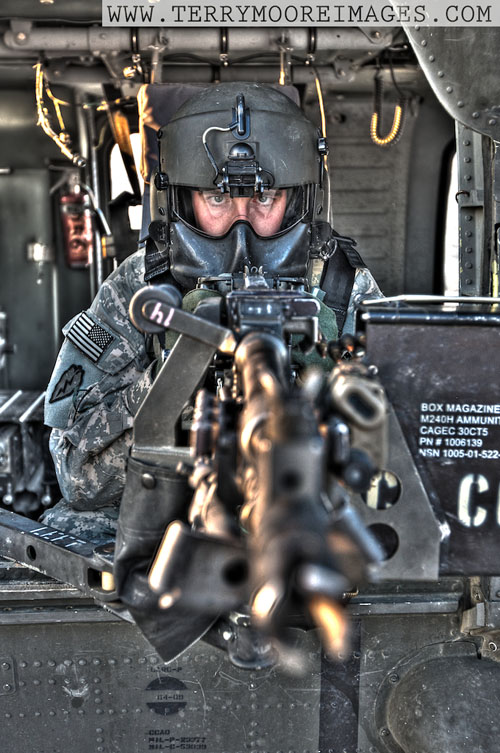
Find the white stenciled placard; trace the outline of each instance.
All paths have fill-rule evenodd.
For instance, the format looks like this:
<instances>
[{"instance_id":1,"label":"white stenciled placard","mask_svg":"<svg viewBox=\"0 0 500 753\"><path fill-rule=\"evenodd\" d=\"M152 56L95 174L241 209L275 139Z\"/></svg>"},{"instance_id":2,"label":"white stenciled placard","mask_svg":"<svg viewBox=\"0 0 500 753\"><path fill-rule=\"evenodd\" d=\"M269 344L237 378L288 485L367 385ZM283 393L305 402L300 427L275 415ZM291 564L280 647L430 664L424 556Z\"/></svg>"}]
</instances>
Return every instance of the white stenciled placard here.
<instances>
[{"instance_id":1,"label":"white stenciled placard","mask_svg":"<svg viewBox=\"0 0 500 753\"><path fill-rule=\"evenodd\" d=\"M500 404L492 403L473 403L428 401L420 403L419 430L419 456L439 460L500 460Z\"/></svg>"}]
</instances>

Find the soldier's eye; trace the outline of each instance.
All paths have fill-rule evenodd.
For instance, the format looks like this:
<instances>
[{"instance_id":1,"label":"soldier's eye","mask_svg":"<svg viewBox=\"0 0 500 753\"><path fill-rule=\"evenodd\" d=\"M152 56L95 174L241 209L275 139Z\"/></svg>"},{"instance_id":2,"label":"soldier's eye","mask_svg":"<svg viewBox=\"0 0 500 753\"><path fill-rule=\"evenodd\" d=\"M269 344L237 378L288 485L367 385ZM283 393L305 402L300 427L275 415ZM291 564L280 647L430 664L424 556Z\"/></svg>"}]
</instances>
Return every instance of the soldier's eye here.
<instances>
[{"instance_id":1,"label":"soldier's eye","mask_svg":"<svg viewBox=\"0 0 500 753\"><path fill-rule=\"evenodd\" d=\"M205 200L209 203L215 205L220 205L226 202L226 197L222 194L217 193L215 194L211 194L207 196L205 196Z\"/></svg>"},{"instance_id":2,"label":"soldier's eye","mask_svg":"<svg viewBox=\"0 0 500 753\"><path fill-rule=\"evenodd\" d=\"M263 193L259 194L257 198L259 203L269 206L275 201L282 193L275 190L269 191L264 191Z\"/></svg>"}]
</instances>

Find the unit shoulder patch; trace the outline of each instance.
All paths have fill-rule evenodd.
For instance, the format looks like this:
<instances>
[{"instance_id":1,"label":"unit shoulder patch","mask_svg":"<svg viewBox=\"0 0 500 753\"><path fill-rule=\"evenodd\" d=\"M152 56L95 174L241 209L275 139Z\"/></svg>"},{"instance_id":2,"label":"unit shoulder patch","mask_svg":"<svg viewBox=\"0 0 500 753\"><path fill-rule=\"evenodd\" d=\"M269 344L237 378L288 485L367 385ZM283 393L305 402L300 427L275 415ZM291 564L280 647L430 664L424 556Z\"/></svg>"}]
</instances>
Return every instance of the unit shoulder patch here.
<instances>
[{"instance_id":1,"label":"unit shoulder patch","mask_svg":"<svg viewBox=\"0 0 500 753\"><path fill-rule=\"evenodd\" d=\"M56 402L72 395L77 391L83 381L84 373L82 366L73 364L65 371L63 373L56 384L52 393L49 399L50 404Z\"/></svg>"}]
</instances>

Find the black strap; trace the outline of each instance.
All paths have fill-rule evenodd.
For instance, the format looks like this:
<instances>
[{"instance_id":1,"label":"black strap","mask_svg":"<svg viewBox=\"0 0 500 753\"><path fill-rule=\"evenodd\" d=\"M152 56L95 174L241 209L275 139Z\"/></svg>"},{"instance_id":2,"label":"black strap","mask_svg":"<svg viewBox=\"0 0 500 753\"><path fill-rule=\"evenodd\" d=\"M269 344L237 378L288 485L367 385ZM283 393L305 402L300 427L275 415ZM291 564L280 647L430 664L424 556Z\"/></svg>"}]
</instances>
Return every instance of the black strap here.
<instances>
[{"instance_id":1,"label":"black strap","mask_svg":"<svg viewBox=\"0 0 500 753\"><path fill-rule=\"evenodd\" d=\"M325 292L324 303L335 312L339 337L342 332L347 314L348 307L357 268L366 266L355 247L356 243L353 239L341 236L332 230L337 246L334 254L326 262L323 271L320 284L321 289Z\"/></svg>"},{"instance_id":2,"label":"black strap","mask_svg":"<svg viewBox=\"0 0 500 753\"><path fill-rule=\"evenodd\" d=\"M169 263L167 237L168 231L166 223L159 221L153 221L149 227L149 235L146 239L145 258L145 272L144 281L148 282L153 278L163 274L169 270Z\"/></svg>"},{"instance_id":3,"label":"black strap","mask_svg":"<svg viewBox=\"0 0 500 753\"><path fill-rule=\"evenodd\" d=\"M138 202L135 196L129 192L123 192L108 203L109 222L114 240L115 252L118 264L122 263L122 261L137 250L138 236L138 231L131 229L128 210L130 206L136 206Z\"/></svg>"}]
</instances>

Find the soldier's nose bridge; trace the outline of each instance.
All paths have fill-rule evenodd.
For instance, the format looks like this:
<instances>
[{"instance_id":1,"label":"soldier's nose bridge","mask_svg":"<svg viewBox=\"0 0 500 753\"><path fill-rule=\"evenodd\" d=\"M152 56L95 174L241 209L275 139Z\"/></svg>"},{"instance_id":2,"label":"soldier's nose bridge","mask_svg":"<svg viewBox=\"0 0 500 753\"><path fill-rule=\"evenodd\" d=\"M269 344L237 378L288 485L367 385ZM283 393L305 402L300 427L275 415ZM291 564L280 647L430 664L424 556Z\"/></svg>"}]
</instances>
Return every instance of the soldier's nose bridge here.
<instances>
[{"instance_id":1,"label":"soldier's nose bridge","mask_svg":"<svg viewBox=\"0 0 500 753\"><path fill-rule=\"evenodd\" d=\"M239 213L247 214L250 209L250 205L251 197L236 197L232 199L231 208L234 214L235 213L241 214Z\"/></svg>"}]
</instances>

